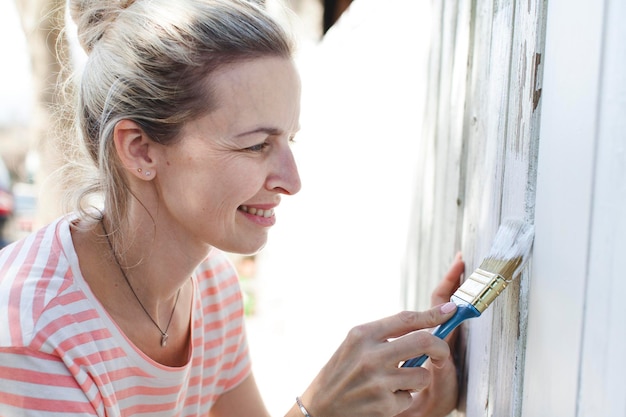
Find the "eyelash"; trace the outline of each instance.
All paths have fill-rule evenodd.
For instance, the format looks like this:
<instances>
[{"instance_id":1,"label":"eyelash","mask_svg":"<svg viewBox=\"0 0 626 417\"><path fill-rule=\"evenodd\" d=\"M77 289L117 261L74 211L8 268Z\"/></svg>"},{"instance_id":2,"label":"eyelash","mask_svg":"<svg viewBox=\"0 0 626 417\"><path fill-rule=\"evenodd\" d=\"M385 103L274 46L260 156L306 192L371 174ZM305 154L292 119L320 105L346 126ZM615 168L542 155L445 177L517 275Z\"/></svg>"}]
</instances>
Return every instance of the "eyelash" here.
<instances>
[{"instance_id":1,"label":"eyelash","mask_svg":"<svg viewBox=\"0 0 626 417\"><path fill-rule=\"evenodd\" d=\"M266 142L260 143L244 149L245 151L256 152L261 152L270 146L270 143ZM296 137L291 137L289 140L289 144L293 144L296 143L295 138Z\"/></svg>"},{"instance_id":2,"label":"eyelash","mask_svg":"<svg viewBox=\"0 0 626 417\"><path fill-rule=\"evenodd\" d=\"M250 147L244 149L245 151L256 152L261 152L271 145L267 142L262 142L264 143L257 144Z\"/></svg>"}]
</instances>

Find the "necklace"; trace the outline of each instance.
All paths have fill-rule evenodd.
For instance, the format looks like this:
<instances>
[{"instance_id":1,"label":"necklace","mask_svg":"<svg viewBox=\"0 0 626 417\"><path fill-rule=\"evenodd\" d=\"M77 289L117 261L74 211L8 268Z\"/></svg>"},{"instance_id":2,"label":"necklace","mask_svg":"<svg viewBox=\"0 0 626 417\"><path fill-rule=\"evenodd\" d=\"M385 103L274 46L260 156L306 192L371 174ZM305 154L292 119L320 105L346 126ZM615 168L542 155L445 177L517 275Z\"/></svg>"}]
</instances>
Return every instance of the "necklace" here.
<instances>
[{"instance_id":1,"label":"necklace","mask_svg":"<svg viewBox=\"0 0 626 417\"><path fill-rule=\"evenodd\" d=\"M119 261L105 226L103 218L101 218L100 222L110 249L116 264L135 298L148 317L157 328L161 334L161 346L164 347L167 345L167 341L169 337L168 332L178 301L180 293L180 288L178 289L170 317L166 326L165 330L162 330L158 323L153 318L143 304L135 291Z\"/></svg>"}]
</instances>

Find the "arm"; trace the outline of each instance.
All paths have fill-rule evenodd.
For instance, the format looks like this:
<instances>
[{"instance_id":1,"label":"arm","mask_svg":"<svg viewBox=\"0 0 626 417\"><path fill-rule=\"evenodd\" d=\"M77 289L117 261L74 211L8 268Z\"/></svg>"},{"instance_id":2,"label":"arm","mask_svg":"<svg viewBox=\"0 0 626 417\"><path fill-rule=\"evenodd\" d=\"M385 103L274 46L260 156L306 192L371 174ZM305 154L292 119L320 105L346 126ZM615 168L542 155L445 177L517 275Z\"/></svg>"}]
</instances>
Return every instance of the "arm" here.
<instances>
[{"instance_id":1,"label":"arm","mask_svg":"<svg viewBox=\"0 0 626 417\"><path fill-rule=\"evenodd\" d=\"M210 417L231 417L236 416L259 417L269 417L269 413L266 409L261 397L253 375L251 373L243 382L231 390L221 395L214 405L209 413Z\"/></svg>"},{"instance_id":2,"label":"arm","mask_svg":"<svg viewBox=\"0 0 626 417\"><path fill-rule=\"evenodd\" d=\"M253 375L252 374L235 388L221 395L211 410L210 417L231 417L235 416L258 417L270 417L262 400ZM301 417L303 416L295 404L284 417Z\"/></svg>"},{"instance_id":3,"label":"arm","mask_svg":"<svg viewBox=\"0 0 626 417\"><path fill-rule=\"evenodd\" d=\"M448 343L426 332L416 331L434 327L450 318L455 311L444 311L438 306L424 312L403 312L387 318L355 327L306 391L301 398L312 417L343 417L350 415L365 417L390 417L396 415L406 417L439 417L445 415L456 406L457 390L456 370L452 360ZM261 398L252 374L238 386L220 397L211 410L210 417L269 417ZM432 303L439 305L446 302L457 287L464 265L459 256L432 296ZM425 353L431 358L425 367L411 368L398 368L399 362ZM303 417L295 402L285 417Z\"/></svg>"}]
</instances>

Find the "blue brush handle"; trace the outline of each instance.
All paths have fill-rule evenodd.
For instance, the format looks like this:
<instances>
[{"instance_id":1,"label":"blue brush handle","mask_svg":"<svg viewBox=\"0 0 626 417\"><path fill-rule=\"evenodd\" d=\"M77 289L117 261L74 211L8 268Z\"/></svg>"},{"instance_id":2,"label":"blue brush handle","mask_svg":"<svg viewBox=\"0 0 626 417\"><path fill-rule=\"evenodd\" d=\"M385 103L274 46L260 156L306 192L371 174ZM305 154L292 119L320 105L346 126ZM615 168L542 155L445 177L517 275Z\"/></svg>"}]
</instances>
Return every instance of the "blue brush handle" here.
<instances>
[{"instance_id":1,"label":"blue brush handle","mask_svg":"<svg viewBox=\"0 0 626 417\"><path fill-rule=\"evenodd\" d=\"M479 317L481 314L475 307L470 304L458 305L455 314L447 321L437 327L433 334L443 340L447 335L464 321L471 318ZM402 367L420 367L428 358L427 354L407 360L402 365Z\"/></svg>"}]
</instances>

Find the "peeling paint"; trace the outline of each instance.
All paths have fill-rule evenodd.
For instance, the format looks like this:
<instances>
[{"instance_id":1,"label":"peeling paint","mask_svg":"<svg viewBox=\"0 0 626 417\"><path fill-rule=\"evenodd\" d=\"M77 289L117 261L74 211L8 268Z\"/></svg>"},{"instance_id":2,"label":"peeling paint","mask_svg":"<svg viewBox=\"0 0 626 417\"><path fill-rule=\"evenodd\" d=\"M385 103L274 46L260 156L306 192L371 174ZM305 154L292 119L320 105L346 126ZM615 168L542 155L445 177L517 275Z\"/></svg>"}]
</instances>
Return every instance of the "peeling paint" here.
<instances>
[{"instance_id":1,"label":"peeling paint","mask_svg":"<svg viewBox=\"0 0 626 417\"><path fill-rule=\"evenodd\" d=\"M532 97L533 105L533 113L537 109L542 92L542 88L537 88L538 78L539 67L541 63L541 59L542 57L541 53L535 53L534 64Z\"/></svg>"}]
</instances>

